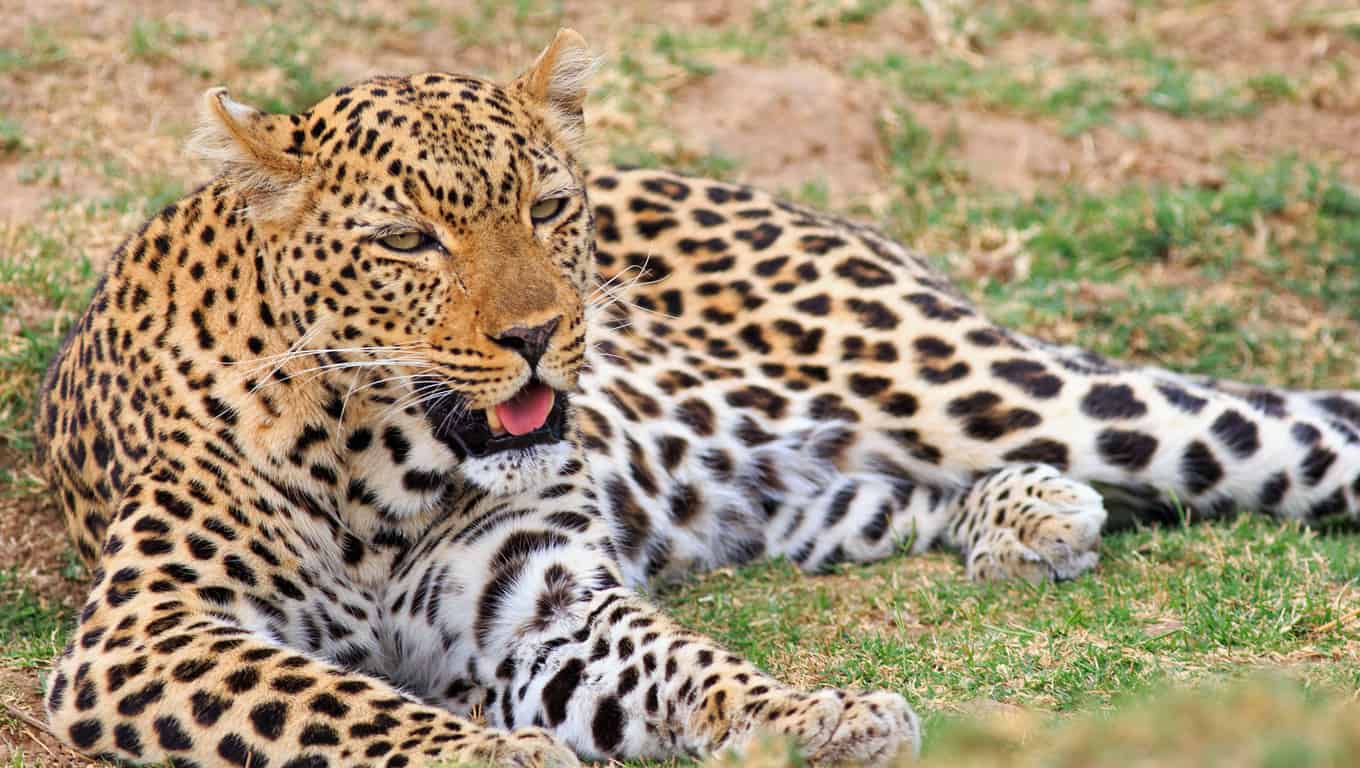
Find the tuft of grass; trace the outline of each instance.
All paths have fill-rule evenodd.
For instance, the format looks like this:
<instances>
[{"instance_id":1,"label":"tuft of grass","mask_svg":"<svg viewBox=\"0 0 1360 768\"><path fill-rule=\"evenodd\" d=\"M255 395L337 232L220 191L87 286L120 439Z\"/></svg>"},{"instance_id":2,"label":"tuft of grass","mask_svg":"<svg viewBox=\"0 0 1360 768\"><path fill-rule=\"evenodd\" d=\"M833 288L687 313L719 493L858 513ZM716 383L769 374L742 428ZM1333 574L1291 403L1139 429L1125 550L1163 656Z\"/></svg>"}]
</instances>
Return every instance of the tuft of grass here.
<instances>
[{"instance_id":1,"label":"tuft of grass","mask_svg":"<svg viewBox=\"0 0 1360 768\"><path fill-rule=\"evenodd\" d=\"M1043 94L1038 111L1058 116L1064 135L1074 136L1086 133L1102 125L1109 124L1117 104L1117 99L1109 82L1078 73L1068 78Z\"/></svg>"},{"instance_id":2,"label":"tuft of grass","mask_svg":"<svg viewBox=\"0 0 1360 768\"><path fill-rule=\"evenodd\" d=\"M696 157L690 158L678 165L679 170L716 179L732 179L740 168L740 162L731 156L717 152L711 152Z\"/></svg>"},{"instance_id":3,"label":"tuft of grass","mask_svg":"<svg viewBox=\"0 0 1360 768\"><path fill-rule=\"evenodd\" d=\"M31 417L39 383L48 361L55 354L66 331L86 301L95 279L93 266L70 232L47 230L22 225L11 229L0 227L0 298L0 315L20 318L21 326L18 333L0 341L0 444L26 452L32 448Z\"/></svg>"},{"instance_id":4,"label":"tuft of grass","mask_svg":"<svg viewBox=\"0 0 1360 768\"><path fill-rule=\"evenodd\" d=\"M1246 81L1246 86L1259 101L1266 103L1295 100L1298 95L1298 87L1292 79L1281 73L1267 72L1249 77Z\"/></svg>"},{"instance_id":5,"label":"tuft of grass","mask_svg":"<svg viewBox=\"0 0 1360 768\"><path fill-rule=\"evenodd\" d=\"M935 225L954 203L967 178L950 154L958 139L956 134L951 133L938 140L906 110L898 110L891 118L880 124L880 133L887 150L892 186L898 193L892 201L888 220L899 233L918 233Z\"/></svg>"},{"instance_id":6,"label":"tuft of grass","mask_svg":"<svg viewBox=\"0 0 1360 768\"><path fill-rule=\"evenodd\" d=\"M182 179L159 173L152 174L141 175L120 183L116 182L114 191L102 198L89 204L86 208L92 213L103 210L125 213L136 210L145 216L151 216L186 194ZM112 177L117 178L122 174L116 172Z\"/></svg>"},{"instance_id":7,"label":"tuft of grass","mask_svg":"<svg viewBox=\"0 0 1360 768\"><path fill-rule=\"evenodd\" d=\"M324 59L322 46L313 42L314 36L300 26L273 23L246 38L239 64L245 70L275 70L281 75L281 82L273 88L261 91L247 92L246 97L262 110L278 113L296 113L311 107L341 85L338 79L322 71Z\"/></svg>"},{"instance_id":8,"label":"tuft of grass","mask_svg":"<svg viewBox=\"0 0 1360 768\"><path fill-rule=\"evenodd\" d=\"M14 572L0 570L0 659L9 665L27 669L45 668L65 644L69 624L72 617L69 610L48 600L33 590Z\"/></svg>"},{"instance_id":9,"label":"tuft of grass","mask_svg":"<svg viewBox=\"0 0 1360 768\"><path fill-rule=\"evenodd\" d=\"M23 46L15 48L7 47L0 48L0 74L41 70L60 64L68 58L68 51L51 29L41 25L32 25L25 29Z\"/></svg>"},{"instance_id":10,"label":"tuft of grass","mask_svg":"<svg viewBox=\"0 0 1360 768\"><path fill-rule=\"evenodd\" d=\"M840 4L836 11L836 20L843 24L868 24L879 14L893 5L892 0L850 0L850 2Z\"/></svg>"},{"instance_id":11,"label":"tuft of grass","mask_svg":"<svg viewBox=\"0 0 1360 768\"><path fill-rule=\"evenodd\" d=\"M651 168L657 168L663 166L663 159L654 151L641 145L628 143L619 143L610 147L609 154L609 162L613 165L628 167Z\"/></svg>"},{"instance_id":12,"label":"tuft of grass","mask_svg":"<svg viewBox=\"0 0 1360 768\"><path fill-rule=\"evenodd\" d=\"M26 147L23 128L19 122L0 113L0 157L21 153Z\"/></svg>"},{"instance_id":13,"label":"tuft of grass","mask_svg":"<svg viewBox=\"0 0 1360 768\"><path fill-rule=\"evenodd\" d=\"M132 59L152 63L160 62L169 59L174 48L194 39L193 33L181 24L168 22L162 19L150 19L139 17L133 21L129 30L127 46L128 54Z\"/></svg>"},{"instance_id":14,"label":"tuft of grass","mask_svg":"<svg viewBox=\"0 0 1360 768\"><path fill-rule=\"evenodd\" d=\"M1016 113L1023 116L1056 118L1066 135L1078 135L1110 122L1115 109L1125 102L1117 86L1109 77L1087 74L1080 71L1062 73L1059 77L1052 76L1053 66L1041 63L1021 70L999 64L976 65L960 60L918 59L891 52L875 60L861 59L850 70L856 76L882 78L909 99L950 104L961 104Z\"/></svg>"},{"instance_id":15,"label":"tuft of grass","mask_svg":"<svg viewBox=\"0 0 1360 768\"><path fill-rule=\"evenodd\" d=\"M653 41L654 50L668 61L691 75L707 76L714 73L715 67L711 64L696 58L695 51L706 46L689 35L668 30L660 30Z\"/></svg>"},{"instance_id":16,"label":"tuft of grass","mask_svg":"<svg viewBox=\"0 0 1360 768\"><path fill-rule=\"evenodd\" d=\"M461 14L452 16L450 22L453 33L461 45L470 47L488 43L497 44L513 39L534 39L536 43L551 36L553 30L566 24L567 20L561 0L513 0L509 3L498 0L476 0L471 9Z\"/></svg>"},{"instance_id":17,"label":"tuft of grass","mask_svg":"<svg viewBox=\"0 0 1360 768\"><path fill-rule=\"evenodd\" d=\"M1020 36L1039 36L1081 41L1097 47L1107 47L1112 34L1116 34L1122 26L1105 14L1098 14L1089 2L1062 2L1038 3L979 3L968 8L977 41L983 51L991 50L1004 40Z\"/></svg>"},{"instance_id":18,"label":"tuft of grass","mask_svg":"<svg viewBox=\"0 0 1360 768\"><path fill-rule=\"evenodd\" d=\"M715 71L715 66L699 57L717 51L737 53L754 60L766 59L773 55L778 44L784 37L768 27L754 23L749 26L730 26L715 28L681 29L664 29L656 33L653 39L653 47L656 52L691 75L707 76Z\"/></svg>"},{"instance_id":19,"label":"tuft of grass","mask_svg":"<svg viewBox=\"0 0 1360 768\"><path fill-rule=\"evenodd\" d=\"M1154 83L1142 96L1142 103L1146 106L1163 111L1178 117L1195 117L1211 119L1223 119L1247 116L1255 113L1259 108L1258 104L1242 94L1237 88L1218 83L1211 78L1191 72L1172 59L1153 55L1147 61L1147 73Z\"/></svg>"}]
</instances>

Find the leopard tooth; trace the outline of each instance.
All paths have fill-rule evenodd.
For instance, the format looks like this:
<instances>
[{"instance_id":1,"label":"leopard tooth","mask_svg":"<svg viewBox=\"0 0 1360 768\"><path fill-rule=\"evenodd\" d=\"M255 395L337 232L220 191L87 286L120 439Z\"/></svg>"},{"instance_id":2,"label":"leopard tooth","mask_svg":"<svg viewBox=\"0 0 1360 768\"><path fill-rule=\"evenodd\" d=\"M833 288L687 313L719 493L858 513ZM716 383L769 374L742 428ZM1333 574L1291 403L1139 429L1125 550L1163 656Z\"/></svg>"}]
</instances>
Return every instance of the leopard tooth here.
<instances>
[{"instance_id":1,"label":"leopard tooth","mask_svg":"<svg viewBox=\"0 0 1360 768\"><path fill-rule=\"evenodd\" d=\"M495 407L484 409L485 417L493 434L501 434L505 431L497 413Z\"/></svg>"}]
</instances>

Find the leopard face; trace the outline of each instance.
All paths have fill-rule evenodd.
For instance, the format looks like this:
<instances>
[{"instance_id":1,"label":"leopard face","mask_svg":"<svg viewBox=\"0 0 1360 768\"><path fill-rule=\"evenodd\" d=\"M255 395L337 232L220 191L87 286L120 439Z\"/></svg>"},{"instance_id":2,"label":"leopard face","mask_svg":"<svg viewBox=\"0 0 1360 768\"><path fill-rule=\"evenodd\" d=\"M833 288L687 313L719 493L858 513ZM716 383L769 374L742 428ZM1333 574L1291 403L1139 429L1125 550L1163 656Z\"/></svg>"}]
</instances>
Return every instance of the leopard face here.
<instances>
[{"instance_id":1,"label":"leopard face","mask_svg":"<svg viewBox=\"0 0 1360 768\"><path fill-rule=\"evenodd\" d=\"M393 409L419 408L435 438L447 446L467 480L504 491L555 470L566 459L570 404L584 356L586 290L593 249L591 214L571 145L581 120L580 100L570 88L584 64L573 48L545 52L553 67L538 67L508 87L469 77L438 73L379 78L341 89L299 115L266 115L233 101L221 88L205 95L209 124L195 142L200 152L225 163L229 177L249 199L247 214L272 259L259 268L273 307L262 312L288 318L276 324L291 375L350 369L367 372L359 387L382 386ZM252 338L252 353L280 346Z\"/></svg>"}]
</instances>

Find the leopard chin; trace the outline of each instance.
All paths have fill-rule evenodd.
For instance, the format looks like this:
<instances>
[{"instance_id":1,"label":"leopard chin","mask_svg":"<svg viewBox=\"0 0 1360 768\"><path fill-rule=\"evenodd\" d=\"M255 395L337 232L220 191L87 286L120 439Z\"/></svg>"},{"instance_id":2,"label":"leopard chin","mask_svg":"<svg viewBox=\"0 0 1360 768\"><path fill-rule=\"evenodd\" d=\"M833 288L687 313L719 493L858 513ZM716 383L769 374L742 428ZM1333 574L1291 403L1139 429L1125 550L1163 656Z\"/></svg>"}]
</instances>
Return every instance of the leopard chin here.
<instances>
[{"instance_id":1,"label":"leopard chin","mask_svg":"<svg viewBox=\"0 0 1360 768\"><path fill-rule=\"evenodd\" d=\"M559 475L573 455L574 450L571 442L560 440L556 442L537 444L522 448L510 448L488 455L465 458L457 470L466 482L493 495L513 495L544 486Z\"/></svg>"}]
</instances>

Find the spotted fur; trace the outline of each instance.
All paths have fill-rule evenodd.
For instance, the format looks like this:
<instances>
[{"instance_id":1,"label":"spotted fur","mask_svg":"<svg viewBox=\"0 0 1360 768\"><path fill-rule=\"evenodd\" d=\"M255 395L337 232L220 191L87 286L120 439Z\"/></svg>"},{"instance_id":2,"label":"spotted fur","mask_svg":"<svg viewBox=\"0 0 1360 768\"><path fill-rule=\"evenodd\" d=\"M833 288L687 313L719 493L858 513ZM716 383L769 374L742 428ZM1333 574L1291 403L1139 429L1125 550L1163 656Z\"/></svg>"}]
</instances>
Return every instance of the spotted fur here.
<instances>
[{"instance_id":1,"label":"spotted fur","mask_svg":"<svg viewBox=\"0 0 1360 768\"><path fill-rule=\"evenodd\" d=\"M918 721L898 694L794 690L668 619L633 590L649 581L768 556L786 556L809 571L942 544L960 549L974 578L1071 578L1093 567L1106 505L1156 515L1176 500L1206 514L1241 505L1308 522L1358 510L1360 404L1347 393L1294 393L1198 380L1049 345L991 324L918 256L870 228L787 204L752 189L656 171L600 170L587 179L573 158L588 57L577 35L564 31L525 75L507 87L447 73L376 79L340 90L301 115L265 115L210 90L197 146L224 166L216 180L167 208L122 246L47 376L38 416L42 455L80 553L96 572L78 627L49 680L47 706L55 730L81 751L138 762L209 766L403 766L455 759L566 766L584 758L663 757L742 747L757 729L791 733L817 763L880 762L919 743ZM555 390L560 418L531 441L491 452L476 447L479 414L539 381ZM383 245L415 232L418 249Z\"/></svg>"}]
</instances>

